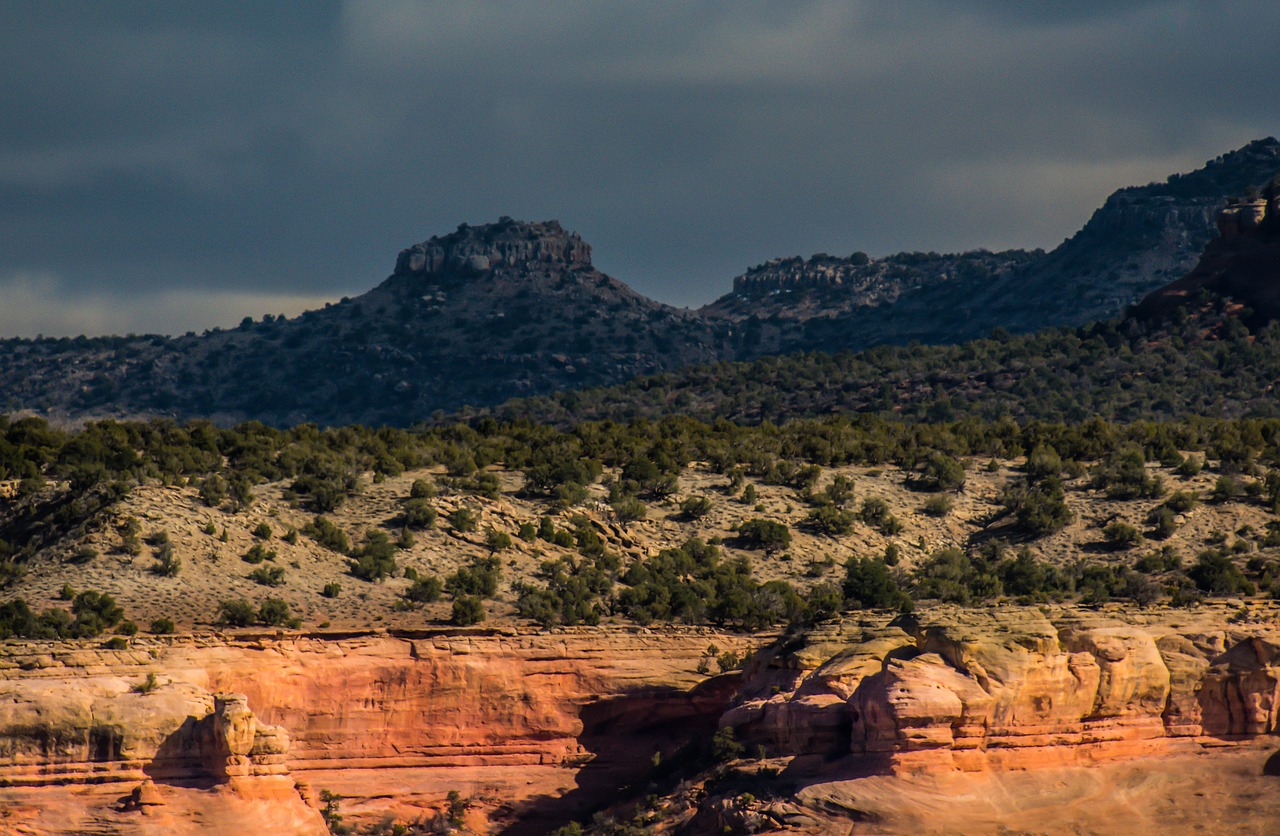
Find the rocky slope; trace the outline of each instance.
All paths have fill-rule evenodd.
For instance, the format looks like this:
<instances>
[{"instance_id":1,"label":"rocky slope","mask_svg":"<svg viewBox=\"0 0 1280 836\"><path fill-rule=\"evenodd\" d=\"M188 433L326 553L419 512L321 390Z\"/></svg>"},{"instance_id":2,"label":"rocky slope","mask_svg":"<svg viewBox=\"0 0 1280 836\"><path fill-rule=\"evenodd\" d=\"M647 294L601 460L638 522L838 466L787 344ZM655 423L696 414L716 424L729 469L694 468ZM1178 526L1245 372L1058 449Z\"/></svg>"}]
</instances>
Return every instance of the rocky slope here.
<instances>
[{"instance_id":1,"label":"rocky slope","mask_svg":"<svg viewBox=\"0 0 1280 836\"><path fill-rule=\"evenodd\" d=\"M666 370L796 351L834 352L886 343L947 343L984 335L997 326L1022 331L1113 316L1141 295L1188 270L1212 232L1213 217L1228 196L1266 182L1280 170L1280 142L1260 140L1165 183L1117 191L1079 233L1051 252L905 253L873 260L864 256L775 259L735 279L734 292L699 311L680 310L646 298L592 267L590 246L556 223L497 222L431 238L400 253L392 276L366 294L290 319L272 316L201 335L0 341L0 409L28 410L70 421L98 415L208 417L225 424L252 418L281 426L303 422L407 425L465 405L490 406L514 397L613 384Z\"/></svg>"},{"instance_id":2,"label":"rocky slope","mask_svg":"<svg viewBox=\"0 0 1280 836\"><path fill-rule=\"evenodd\" d=\"M1195 269L1180 279L1148 295L1133 312L1141 320L1159 321L1181 313L1188 317L1215 300L1227 300L1240 309L1240 317L1255 328L1280 317L1280 189L1270 186L1262 195L1256 198L1234 201L1220 212L1217 219L1219 234L1206 248Z\"/></svg>"},{"instance_id":3,"label":"rocky slope","mask_svg":"<svg viewBox=\"0 0 1280 836\"><path fill-rule=\"evenodd\" d=\"M1114 316L1149 292L1188 272L1214 234L1214 219L1228 198L1265 184L1280 172L1280 141L1267 137L1210 161L1200 170L1171 176L1166 182L1125 188L1112 194L1080 231L1049 253L1016 251L951 255L908 253L866 262L858 255L843 260L820 255L809 260L775 259L735 279L734 291L701 310L707 316L751 324L749 351L757 355L795 351L861 349L884 343L947 343L982 337L997 327L1024 332L1053 325L1077 325Z\"/></svg>"},{"instance_id":4,"label":"rocky slope","mask_svg":"<svg viewBox=\"0 0 1280 836\"><path fill-rule=\"evenodd\" d=\"M460 801L452 815L475 832L543 833L601 807L628 816L635 797L652 832L828 832L857 825L867 832L910 832L930 805L948 804L953 823L976 817L990 829L1026 815L1029 798L1042 823L1076 818L1082 767L1144 758L1143 769L1157 775L1176 766L1184 780L1205 782L1225 765L1251 764L1256 788L1267 753L1257 742L1276 731L1280 644L1273 606L1231 619L1222 607L1194 612L1008 608L996 613L937 607L908 618L856 613L773 643L694 629L457 632L432 635L297 635L148 639L123 652L73 644L8 644L1 647L0 796L3 832L235 832L249 820L288 832L324 832L317 813L322 789L344 796L335 810L355 824L445 822L451 789ZM731 760L687 780L664 797L650 793L653 766L717 727L736 729L738 740L764 747L765 760ZM697 670L708 641L741 651L759 648L745 675L709 676ZM1008 770L1027 770L1018 796L971 798L946 792L949 780L1007 781ZM1272 813L1271 792L1232 810L1238 824ZM1219 808L1183 817L1186 826L1214 826ZM915 818L886 799L909 786ZM1131 800L1155 792L1133 784ZM933 776L932 800L920 776Z\"/></svg>"},{"instance_id":5,"label":"rocky slope","mask_svg":"<svg viewBox=\"0 0 1280 836\"><path fill-rule=\"evenodd\" d=\"M437 409L496 402L516 394L544 392L611 383L648 373L726 357L726 330L693 314L647 299L592 267L590 246L555 222L521 223L505 218L493 224L459 229L402 251L392 276L366 294L290 319L272 317L200 336L7 341L0 345L0 398L8 409L24 408L55 416L116 415L204 416L225 423L253 418L281 426L300 422L408 425L426 419Z\"/></svg>"}]
</instances>

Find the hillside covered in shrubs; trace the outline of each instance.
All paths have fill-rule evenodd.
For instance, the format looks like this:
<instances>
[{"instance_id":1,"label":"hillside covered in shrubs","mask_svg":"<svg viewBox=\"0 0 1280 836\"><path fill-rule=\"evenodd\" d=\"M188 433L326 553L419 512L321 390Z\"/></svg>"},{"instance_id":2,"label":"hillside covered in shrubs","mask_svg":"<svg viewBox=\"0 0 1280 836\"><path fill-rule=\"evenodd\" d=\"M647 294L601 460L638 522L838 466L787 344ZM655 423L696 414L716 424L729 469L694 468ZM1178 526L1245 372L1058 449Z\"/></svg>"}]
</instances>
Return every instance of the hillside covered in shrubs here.
<instances>
[{"instance_id":1,"label":"hillside covered in shrubs","mask_svg":"<svg viewBox=\"0 0 1280 836\"><path fill-rule=\"evenodd\" d=\"M0 475L7 494L0 529L5 604L0 635L95 635L109 629L231 627L392 627L499 622L555 626L609 622L711 624L750 631L862 608L910 609L920 599L975 604L1012 600L1191 604L1205 597L1280 594L1280 419L1258 419L1020 424L1010 419L909 423L865 415L746 425L681 418L581 423L568 428L492 420L415 430L298 427L282 431L254 423L223 430L205 422L96 423L70 433L33 418L0 419Z\"/></svg>"}]
</instances>

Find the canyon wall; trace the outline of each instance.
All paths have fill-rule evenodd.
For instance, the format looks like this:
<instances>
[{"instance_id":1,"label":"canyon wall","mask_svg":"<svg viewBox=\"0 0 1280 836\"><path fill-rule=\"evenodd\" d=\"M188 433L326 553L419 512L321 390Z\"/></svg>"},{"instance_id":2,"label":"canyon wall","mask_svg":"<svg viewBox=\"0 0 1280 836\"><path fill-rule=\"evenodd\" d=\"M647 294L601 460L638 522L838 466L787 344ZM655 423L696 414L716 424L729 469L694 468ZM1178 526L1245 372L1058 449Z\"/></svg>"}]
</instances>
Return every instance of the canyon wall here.
<instances>
[{"instance_id":1,"label":"canyon wall","mask_svg":"<svg viewBox=\"0 0 1280 836\"><path fill-rule=\"evenodd\" d=\"M466 823L479 833L542 833L609 803L688 741L731 725L740 741L792 775L806 763L810 777L787 792L800 804L820 792L826 814L856 787L841 776L990 775L1151 760L1192 748L1253 745L1276 731L1280 700L1280 609L1259 602L1246 614L1212 606L1197 611L1006 607L978 611L938 606L910 616L858 612L784 637L727 635L706 629L588 628L546 632L511 628L412 634L246 635L136 638L125 651L95 643L9 642L0 649L0 833L237 833L266 825L282 833L324 833L322 793L342 795L337 807L348 823L424 822L441 815L451 790L469 802ZM743 673L710 675L717 653L756 653Z\"/></svg>"},{"instance_id":2,"label":"canyon wall","mask_svg":"<svg viewBox=\"0 0 1280 836\"><path fill-rule=\"evenodd\" d=\"M68 643L10 642L0 649L0 804L0 832L209 832L215 806L220 833L244 832L245 823L273 823L284 832L325 832L317 810L322 789L345 797L339 806L349 822L426 821L440 812L451 789L472 800L477 826L534 833L594 806L647 767L656 753L674 751L693 734L711 731L733 692L736 676L707 677L708 647L744 653L763 641L696 628L681 630L458 631L416 635L290 636L212 636L135 639L128 651ZM237 725L241 744L230 748L217 742L215 729Z\"/></svg>"},{"instance_id":3,"label":"canyon wall","mask_svg":"<svg viewBox=\"0 0 1280 836\"><path fill-rule=\"evenodd\" d=\"M917 615L857 617L828 623L759 655L742 687L740 701L720 721L777 756L854 755L894 773L1074 765L1165 752L1178 738L1232 742L1275 733L1280 705L1280 629L1274 608L1263 603L1253 616L1230 619L1224 610L1125 612L1120 609L1005 607L977 611L938 607Z\"/></svg>"}]
</instances>

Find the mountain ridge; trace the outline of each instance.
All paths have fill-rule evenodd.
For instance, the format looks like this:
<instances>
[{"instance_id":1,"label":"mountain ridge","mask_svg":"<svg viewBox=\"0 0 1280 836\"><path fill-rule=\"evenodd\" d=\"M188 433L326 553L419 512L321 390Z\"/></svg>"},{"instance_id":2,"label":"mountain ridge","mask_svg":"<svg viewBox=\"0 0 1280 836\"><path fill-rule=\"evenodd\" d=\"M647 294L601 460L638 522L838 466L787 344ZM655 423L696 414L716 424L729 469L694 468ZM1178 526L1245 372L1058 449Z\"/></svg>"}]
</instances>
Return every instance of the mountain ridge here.
<instances>
[{"instance_id":1,"label":"mountain ridge","mask_svg":"<svg viewBox=\"0 0 1280 836\"><path fill-rule=\"evenodd\" d=\"M734 292L699 310L680 309L649 298L592 266L590 245L555 221L521 222L507 218L429 238L398 253L392 274L365 294L295 316L248 318L236 328L174 338L155 336L0 341L0 408L70 421L99 417L208 418L223 425L238 422L408 425L466 407L492 408L513 398L603 387L688 367L799 352L837 352L896 342L953 343L989 334L994 328L1025 332L1047 325L1075 325L1118 313L1130 302L1188 270L1213 232L1213 218L1228 196L1268 181L1280 170L1280 142L1268 137L1223 155L1195 172L1115 192L1078 233L1051 252L903 253L875 260L865 256L774 259L737 277Z\"/></svg>"}]
</instances>

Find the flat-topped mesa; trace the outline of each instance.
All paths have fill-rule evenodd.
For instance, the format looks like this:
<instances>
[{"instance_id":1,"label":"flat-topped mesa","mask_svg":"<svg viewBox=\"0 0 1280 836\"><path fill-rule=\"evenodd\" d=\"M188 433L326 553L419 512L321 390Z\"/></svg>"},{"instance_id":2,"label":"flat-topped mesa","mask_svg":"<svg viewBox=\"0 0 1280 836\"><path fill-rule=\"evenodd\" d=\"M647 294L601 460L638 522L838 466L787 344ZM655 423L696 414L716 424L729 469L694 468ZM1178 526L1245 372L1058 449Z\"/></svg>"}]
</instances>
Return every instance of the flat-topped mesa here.
<instances>
[{"instance_id":1,"label":"flat-topped mesa","mask_svg":"<svg viewBox=\"0 0 1280 836\"><path fill-rule=\"evenodd\" d=\"M591 269L591 247L575 233L568 232L555 220L540 222L518 222L504 215L498 222L479 226L460 225L456 231L444 236L434 236L427 241L402 250L396 261L395 275L450 273L466 275L479 275L494 269L541 266L559 269Z\"/></svg>"}]
</instances>

